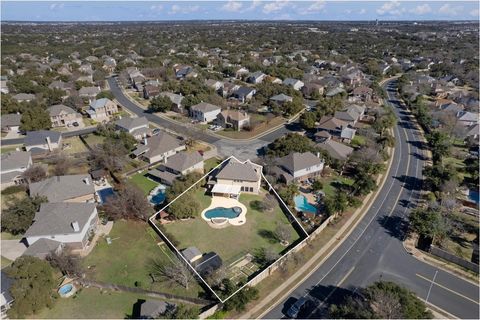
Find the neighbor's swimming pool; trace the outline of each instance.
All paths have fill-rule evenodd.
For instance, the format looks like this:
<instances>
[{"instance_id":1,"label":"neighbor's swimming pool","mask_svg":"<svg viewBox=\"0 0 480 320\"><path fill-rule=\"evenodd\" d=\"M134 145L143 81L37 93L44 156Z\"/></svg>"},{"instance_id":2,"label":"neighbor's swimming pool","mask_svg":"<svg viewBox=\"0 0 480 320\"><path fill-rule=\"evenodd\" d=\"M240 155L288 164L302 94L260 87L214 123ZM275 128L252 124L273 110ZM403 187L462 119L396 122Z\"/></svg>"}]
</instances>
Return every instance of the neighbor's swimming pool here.
<instances>
[{"instance_id":1,"label":"neighbor's swimming pool","mask_svg":"<svg viewBox=\"0 0 480 320\"><path fill-rule=\"evenodd\" d=\"M316 213L317 213L317 208L308 202L308 201L305 196L301 195L298 195L294 197L295 207L297 211Z\"/></svg>"},{"instance_id":2,"label":"neighbor's swimming pool","mask_svg":"<svg viewBox=\"0 0 480 320\"><path fill-rule=\"evenodd\" d=\"M242 210L240 207L225 208L223 207L218 207L205 211L204 215L207 219L218 218L227 218L231 219L236 218L241 214Z\"/></svg>"},{"instance_id":3,"label":"neighbor's swimming pool","mask_svg":"<svg viewBox=\"0 0 480 320\"><path fill-rule=\"evenodd\" d=\"M105 189L97 190L97 194L99 195L100 201L102 204L106 202L108 198L113 196L115 195L115 191L114 193L113 188L103 188Z\"/></svg>"},{"instance_id":4,"label":"neighbor's swimming pool","mask_svg":"<svg viewBox=\"0 0 480 320\"><path fill-rule=\"evenodd\" d=\"M474 202L478 205L480 201L480 196L478 191L473 190L469 190L469 194L468 196L469 200L473 201Z\"/></svg>"},{"instance_id":5,"label":"neighbor's swimming pool","mask_svg":"<svg viewBox=\"0 0 480 320\"><path fill-rule=\"evenodd\" d=\"M158 205L163 203L164 202L166 198L166 194L165 193L166 188L165 186L160 184L159 186L158 186L150 192L150 194L148 197L150 203L154 205Z\"/></svg>"}]
</instances>

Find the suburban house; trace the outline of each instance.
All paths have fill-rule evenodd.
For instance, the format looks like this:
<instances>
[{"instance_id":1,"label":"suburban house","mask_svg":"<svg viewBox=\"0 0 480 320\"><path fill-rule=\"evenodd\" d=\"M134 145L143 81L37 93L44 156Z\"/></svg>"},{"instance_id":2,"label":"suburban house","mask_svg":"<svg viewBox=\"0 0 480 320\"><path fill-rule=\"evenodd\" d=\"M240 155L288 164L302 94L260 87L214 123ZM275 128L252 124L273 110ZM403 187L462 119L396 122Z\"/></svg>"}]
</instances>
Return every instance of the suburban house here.
<instances>
[{"instance_id":1,"label":"suburban house","mask_svg":"<svg viewBox=\"0 0 480 320\"><path fill-rule=\"evenodd\" d=\"M91 87L84 87L80 88L79 92L78 92L80 97L91 98L95 98L101 91L100 87L97 87L93 86Z\"/></svg>"},{"instance_id":2,"label":"suburban house","mask_svg":"<svg viewBox=\"0 0 480 320\"><path fill-rule=\"evenodd\" d=\"M247 82L255 84L258 84L262 82L266 78L266 74L260 71L258 71L249 75L248 79L247 77Z\"/></svg>"},{"instance_id":3,"label":"suburban house","mask_svg":"<svg viewBox=\"0 0 480 320\"><path fill-rule=\"evenodd\" d=\"M250 117L245 111L241 110L229 110L224 110L220 113L217 116L216 122L220 125L225 128L229 128L230 127L238 131L250 125Z\"/></svg>"},{"instance_id":4,"label":"suburban house","mask_svg":"<svg viewBox=\"0 0 480 320\"><path fill-rule=\"evenodd\" d=\"M93 100L90 104L89 108L87 112L92 119L98 121L107 121L116 113L118 113L118 106L114 102L107 98L102 98L97 100Z\"/></svg>"},{"instance_id":5,"label":"suburban house","mask_svg":"<svg viewBox=\"0 0 480 320\"><path fill-rule=\"evenodd\" d=\"M65 91L68 95L69 94L72 89L72 85L68 83L64 82L60 80L55 80L57 81L53 81L48 87L51 89L57 89Z\"/></svg>"},{"instance_id":6,"label":"suburban house","mask_svg":"<svg viewBox=\"0 0 480 320\"><path fill-rule=\"evenodd\" d=\"M370 88L365 86L361 86L354 88L352 94L353 96L361 99L364 101L370 101L372 98L373 93L373 89Z\"/></svg>"},{"instance_id":7,"label":"suburban house","mask_svg":"<svg viewBox=\"0 0 480 320\"><path fill-rule=\"evenodd\" d=\"M343 161L347 160L351 153L353 152L353 148L352 148L341 143L333 140L326 140L325 142L317 144L317 146L324 150L328 152L331 157L338 160Z\"/></svg>"},{"instance_id":8,"label":"suburban house","mask_svg":"<svg viewBox=\"0 0 480 320\"><path fill-rule=\"evenodd\" d=\"M1 156L1 166L0 170L1 176L1 190L2 190L10 186L22 184L26 182L21 175L33 164L31 154L30 152L20 151L10 151L12 152L3 153Z\"/></svg>"},{"instance_id":9,"label":"suburban house","mask_svg":"<svg viewBox=\"0 0 480 320\"><path fill-rule=\"evenodd\" d=\"M177 79L194 78L198 76L197 72L195 72L193 68L189 66L182 66L180 67L176 67L174 68L176 77Z\"/></svg>"},{"instance_id":10,"label":"suburban house","mask_svg":"<svg viewBox=\"0 0 480 320\"><path fill-rule=\"evenodd\" d=\"M358 121L362 119L364 117L366 108L362 106L356 105L351 105L346 109L342 111L336 111L334 117L343 121L347 122L350 126L354 127Z\"/></svg>"},{"instance_id":11,"label":"suburban house","mask_svg":"<svg viewBox=\"0 0 480 320\"><path fill-rule=\"evenodd\" d=\"M149 123L146 117L135 117L137 118L129 117L125 117L115 121L115 125L118 130L126 132L132 135L135 139L140 140L146 136L149 132Z\"/></svg>"},{"instance_id":12,"label":"suburban house","mask_svg":"<svg viewBox=\"0 0 480 320\"><path fill-rule=\"evenodd\" d=\"M478 113L476 113L465 111L460 111L462 112L458 112L456 116L457 118L458 123L462 125L463 126L468 127L479 123L479 118Z\"/></svg>"},{"instance_id":13,"label":"suburban house","mask_svg":"<svg viewBox=\"0 0 480 320\"><path fill-rule=\"evenodd\" d=\"M42 239L54 240L61 243L66 247L73 249L84 249L89 243L90 236L95 232L98 220L98 216L96 207L94 203L66 203L62 202L58 203L42 203L38 211L35 215L33 223L29 228L24 235L30 247Z\"/></svg>"},{"instance_id":14,"label":"suburban house","mask_svg":"<svg viewBox=\"0 0 480 320\"><path fill-rule=\"evenodd\" d=\"M49 202L73 202L77 203L90 202L94 203L95 197L95 193L94 186L89 175L78 174L80 175L53 176L41 181L29 184L29 191L31 197L36 195L48 197Z\"/></svg>"},{"instance_id":15,"label":"suburban house","mask_svg":"<svg viewBox=\"0 0 480 320\"><path fill-rule=\"evenodd\" d=\"M53 254L51 253L60 254L66 245L58 241L47 238L41 238L36 241L31 245L29 245L22 255L27 256L32 256L36 257L40 259L46 259L48 255Z\"/></svg>"},{"instance_id":16,"label":"suburban house","mask_svg":"<svg viewBox=\"0 0 480 320\"><path fill-rule=\"evenodd\" d=\"M323 95L324 91L324 86L318 83L314 82L308 82L301 88L301 92L306 96L310 96L314 94Z\"/></svg>"},{"instance_id":17,"label":"suburban house","mask_svg":"<svg viewBox=\"0 0 480 320\"><path fill-rule=\"evenodd\" d=\"M159 93L159 96L166 97L167 97L171 100L172 104L171 110L182 114L185 113L185 109L182 105L182 101L184 98L185 97L180 94L177 94L169 92L163 92Z\"/></svg>"},{"instance_id":18,"label":"suburban house","mask_svg":"<svg viewBox=\"0 0 480 320\"><path fill-rule=\"evenodd\" d=\"M338 119L335 117L327 116L323 116L320 120L317 126L318 131L324 131L328 133L332 136L343 140L344 139L351 141L354 137L356 130L349 127L349 124L345 121Z\"/></svg>"},{"instance_id":19,"label":"suburban house","mask_svg":"<svg viewBox=\"0 0 480 320\"><path fill-rule=\"evenodd\" d=\"M174 180L180 176L196 171L197 172L203 173L204 169L204 164L203 157L197 152L180 152L175 154L170 157L166 158L164 163L158 167L151 170L149 170L148 174L163 183L167 185L172 185Z\"/></svg>"},{"instance_id":20,"label":"suburban house","mask_svg":"<svg viewBox=\"0 0 480 320\"><path fill-rule=\"evenodd\" d=\"M51 122L53 127L63 127L67 126L68 127L76 124L76 126L83 126L82 116L77 112L71 108L61 104L57 105L50 106L47 110L49 113Z\"/></svg>"},{"instance_id":21,"label":"suburban house","mask_svg":"<svg viewBox=\"0 0 480 320\"><path fill-rule=\"evenodd\" d=\"M223 84L223 86L219 89L217 90L218 94L225 98L231 95L241 87L239 85L228 81L224 81Z\"/></svg>"},{"instance_id":22,"label":"suburban house","mask_svg":"<svg viewBox=\"0 0 480 320\"><path fill-rule=\"evenodd\" d=\"M205 81L205 85L210 88L211 88L216 91L217 91L223 87L223 83L220 81L212 79L209 79Z\"/></svg>"},{"instance_id":23,"label":"suburban house","mask_svg":"<svg viewBox=\"0 0 480 320\"><path fill-rule=\"evenodd\" d=\"M236 99L242 103L244 103L249 100L253 98L253 97L256 93L256 91L254 88L244 87L240 87L234 92L233 92L232 96Z\"/></svg>"},{"instance_id":24,"label":"suburban house","mask_svg":"<svg viewBox=\"0 0 480 320\"><path fill-rule=\"evenodd\" d=\"M29 102L35 99L36 98L34 94L19 93L19 94L14 95L12 98L18 102Z\"/></svg>"},{"instance_id":25,"label":"suburban house","mask_svg":"<svg viewBox=\"0 0 480 320\"><path fill-rule=\"evenodd\" d=\"M290 154L279 159L277 167L274 171L279 176L287 183L294 181L304 181L309 178L313 178L319 176L323 170L324 166L324 162L319 155L315 156L313 153L309 152L301 153L295 152Z\"/></svg>"},{"instance_id":26,"label":"suburban house","mask_svg":"<svg viewBox=\"0 0 480 320\"><path fill-rule=\"evenodd\" d=\"M190 117L200 122L210 122L216 119L217 115L221 112L221 108L218 106L203 102L200 103L196 105L190 107Z\"/></svg>"},{"instance_id":27,"label":"suburban house","mask_svg":"<svg viewBox=\"0 0 480 320\"><path fill-rule=\"evenodd\" d=\"M282 93L271 97L269 100L280 105L282 105L287 102L292 102L293 100L294 99L290 96L286 95Z\"/></svg>"},{"instance_id":28,"label":"suburban house","mask_svg":"<svg viewBox=\"0 0 480 320\"><path fill-rule=\"evenodd\" d=\"M283 82L284 85L292 87L293 89L298 91L299 90L304 86L304 82L301 81L297 79L290 78L286 78Z\"/></svg>"},{"instance_id":29,"label":"suburban house","mask_svg":"<svg viewBox=\"0 0 480 320\"><path fill-rule=\"evenodd\" d=\"M167 311L176 309L176 305L168 302L156 300L141 300L141 304L139 308L139 314L134 316L137 319L157 319L164 315Z\"/></svg>"},{"instance_id":30,"label":"suburban house","mask_svg":"<svg viewBox=\"0 0 480 320\"><path fill-rule=\"evenodd\" d=\"M158 86L150 85L145 85L143 88L143 93L144 99L148 99L154 97L155 97L160 94L160 89Z\"/></svg>"},{"instance_id":31,"label":"suburban house","mask_svg":"<svg viewBox=\"0 0 480 320\"><path fill-rule=\"evenodd\" d=\"M33 154L37 154L52 151L61 147L62 143L62 138L61 133L54 131L41 130L39 131L28 131L24 140L26 151L32 151Z\"/></svg>"},{"instance_id":32,"label":"suburban house","mask_svg":"<svg viewBox=\"0 0 480 320\"><path fill-rule=\"evenodd\" d=\"M137 157L141 157L151 164L157 162L164 160L170 157L179 152L186 149L186 146L174 137L164 132L160 132L159 134L151 137L144 140L144 144L138 145L136 149L132 152L133 156Z\"/></svg>"},{"instance_id":33,"label":"suburban house","mask_svg":"<svg viewBox=\"0 0 480 320\"><path fill-rule=\"evenodd\" d=\"M231 157L219 170L210 177L207 183L210 188L211 194L217 196L238 197L241 192L257 194L259 193L261 186L262 166L253 163L249 160L242 162L233 157Z\"/></svg>"},{"instance_id":34,"label":"suburban house","mask_svg":"<svg viewBox=\"0 0 480 320\"><path fill-rule=\"evenodd\" d=\"M11 132L15 132L15 133L19 132L19 128L21 123L21 119L22 115L20 114L5 114L0 117L1 127L1 131L6 133Z\"/></svg>"}]
</instances>

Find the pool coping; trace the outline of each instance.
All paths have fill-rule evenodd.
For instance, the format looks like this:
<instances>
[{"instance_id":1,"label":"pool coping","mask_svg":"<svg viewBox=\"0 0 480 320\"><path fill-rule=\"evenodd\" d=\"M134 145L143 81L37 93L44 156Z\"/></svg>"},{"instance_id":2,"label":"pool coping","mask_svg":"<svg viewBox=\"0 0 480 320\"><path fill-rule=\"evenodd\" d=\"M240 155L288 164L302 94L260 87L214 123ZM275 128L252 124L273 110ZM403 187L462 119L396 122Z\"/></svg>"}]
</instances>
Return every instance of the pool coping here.
<instances>
[{"instance_id":1,"label":"pool coping","mask_svg":"<svg viewBox=\"0 0 480 320\"><path fill-rule=\"evenodd\" d=\"M206 218L205 213L210 210L221 207L226 208L241 207L242 211L238 216L234 218L220 217L218 218L223 218L227 220L228 224L234 226L238 226L242 225L246 223L246 216L247 210L246 206L237 199L229 198L218 196L211 196L212 200L209 206L201 212L201 216L205 221L214 225L225 225L225 223L218 224L213 221L213 218Z\"/></svg>"}]
</instances>

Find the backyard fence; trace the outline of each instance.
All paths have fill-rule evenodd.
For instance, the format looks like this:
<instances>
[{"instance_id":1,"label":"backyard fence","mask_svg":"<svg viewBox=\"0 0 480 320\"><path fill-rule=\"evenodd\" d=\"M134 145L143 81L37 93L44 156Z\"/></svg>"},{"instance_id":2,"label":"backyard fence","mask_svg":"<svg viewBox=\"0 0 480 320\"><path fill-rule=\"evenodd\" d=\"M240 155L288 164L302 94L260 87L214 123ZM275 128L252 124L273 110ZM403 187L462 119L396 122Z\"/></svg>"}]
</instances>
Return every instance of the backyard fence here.
<instances>
[{"instance_id":1,"label":"backyard fence","mask_svg":"<svg viewBox=\"0 0 480 320\"><path fill-rule=\"evenodd\" d=\"M120 291L144 294L148 296L164 299L180 301L180 302L204 306L212 303L212 301L196 298L187 297L181 296L149 290L139 288L129 287L121 285L106 283L93 281L86 279L77 279L77 282L83 286L90 287Z\"/></svg>"},{"instance_id":2,"label":"backyard fence","mask_svg":"<svg viewBox=\"0 0 480 320\"><path fill-rule=\"evenodd\" d=\"M478 274L479 272L479 265L472 262L459 257L444 250L432 245L429 251L431 254L458 265L465 268Z\"/></svg>"}]
</instances>

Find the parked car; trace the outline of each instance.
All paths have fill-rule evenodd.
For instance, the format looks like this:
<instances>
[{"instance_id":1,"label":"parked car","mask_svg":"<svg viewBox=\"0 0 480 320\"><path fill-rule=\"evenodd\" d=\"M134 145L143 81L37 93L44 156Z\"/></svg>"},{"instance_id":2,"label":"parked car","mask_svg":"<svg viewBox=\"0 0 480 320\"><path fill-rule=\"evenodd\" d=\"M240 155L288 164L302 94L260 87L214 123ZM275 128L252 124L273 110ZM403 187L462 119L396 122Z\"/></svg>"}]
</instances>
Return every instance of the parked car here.
<instances>
[{"instance_id":1,"label":"parked car","mask_svg":"<svg viewBox=\"0 0 480 320\"><path fill-rule=\"evenodd\" d=\"M159 128L155 128L154 130L153 128L152 135L154 135L154 136L159 134L161 130Z\"/></svg>"},{"instance_id":2,"label":"parked car","mask_svg":"<svg viewBox=\"0 0 480 320\"><path fill-rule=\"evenodd\" d=\"M304 307L307 302L307 299L303 297L301 297L289 308L287 312L287 316L291 318L297 318L302 308L303 307Z\"/></svg>"},{"instance_id":3,"label":"parked car","mask_svg":"<svg viewBox=\"0 0 480 320\"><path fill-rule=\"evenodd\" d=\"M79 123L77 122L73 122L73 126L75 127L78 127L79 125Z\"/></svg>"}]
</instances>

